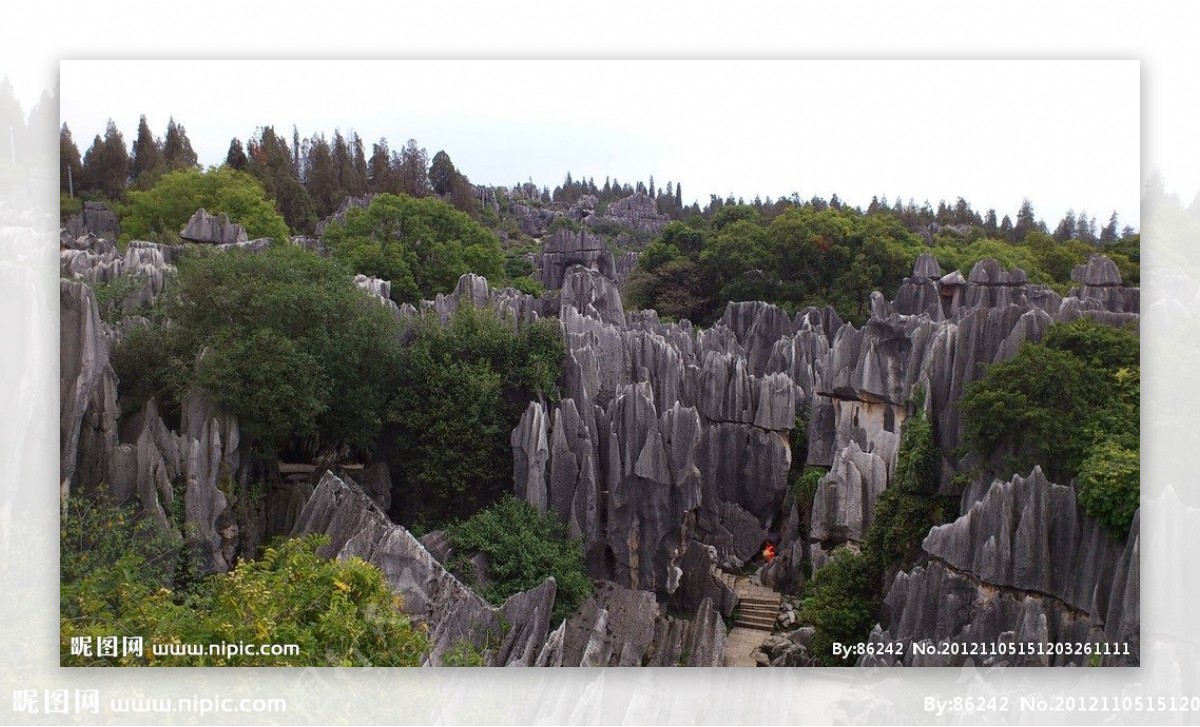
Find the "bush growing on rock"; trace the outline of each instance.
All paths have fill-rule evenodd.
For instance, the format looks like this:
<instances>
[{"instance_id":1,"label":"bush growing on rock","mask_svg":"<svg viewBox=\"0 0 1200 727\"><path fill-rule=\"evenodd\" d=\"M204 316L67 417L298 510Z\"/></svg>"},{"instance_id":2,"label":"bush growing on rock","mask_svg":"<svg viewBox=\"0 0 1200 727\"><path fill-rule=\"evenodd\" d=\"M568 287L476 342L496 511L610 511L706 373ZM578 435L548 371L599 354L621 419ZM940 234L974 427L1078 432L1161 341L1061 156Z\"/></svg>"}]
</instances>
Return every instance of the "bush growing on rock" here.
<instances>
[{"instance_id":1,"label":"bush growing on rock","mask_svg":"<svg viewBox=\"0 0 1200 727\"><path fill-rule=\"evenodd\" d=\"M800 613L800 621L816 628L812 644L812 652L819 662L826 666L847 666L848 662L833 655L833 643L853 644L865 641L877 619L878 608L881 601L875 575L867 558L846 549L839 549L833 553L829 561L819 569L807 586Z\"/></svg>"},{"instance_id":2,"label":"bush growing on rock","mask_svg":"<svg viewBox=\"0 0 1200 727\"><path fill-rule=\"evenodd\" d=\"M448 533L456 552L449 566L469 583L473 581L474 568L469 559L470 555L481 554L487 560L486 581L474 584L475 589L493 604L500 604L511 595L537 587L549 576L555 577L557 589L552 618L554 626L572 614L593 590L584 568L582 547L579 541L568 537L566 527L553 516L511 496L505 496L500 502L449 528Z\"/></svg>"},{"instance_id":3,"label":"bush growing on rock","mask_svg":"<svg viewBox=\"0 0 1200 727\"><path fill-rule=\"evenodd\" d=\"M1005 451L1007 468L1020 473L1040 464L1050 478L1064 483L1077 478L1080 505L1118 537L1127 532L1139 500L1139 405L1140 391L1138 338L1133 331L1106 326L1082 317L1075 321L1050 327L1041 343L1025 343L1014 359L991 366L983 377L969 385L960 402L965 419L966 445L985 455Z\"/></svg>"},{"instance_id":4,"label":"bush growing on rock","mask_svg":"<svg viewBox=\"0 0 1200 727\"><path fill-rule=\"evenodd\" d=\"M360 559L332 560L317 556L314 550L327 540L321 535L283 542L267 549L259 561L242 561L233 571L208 577L185 594L169 589L142 526L132 526L129 520L102 507L101 514L110 527L95 535L102 542L97 549L74 547L86 521L67 519L63 532L64 569L61 596L60 646L63 666L134 665L179 666L416 666L429 646L426 637L399 609L400 603L377 568ZM297 644L299 654L230 656L215 654L154 656L149 644L209 644L223 642ZM116 634L144 637L144 655L122 654L110 657L71 654L71 637L110 636ZM66 566L68 553L79 560Z\"/></svg>"},{"instance_id":5,"label":"bush growing on rock","mask_svg":"<svg viewBox=\"0 0 1200 727\"><path fill-rule=\"evenodd\" d=\"M411 343L401 351L395 371L394 397L388 411L389 444L386 451L393 477L392 519L405 525L431 529L470 516L496 501L512 488L512 455L509 438L529 400L541 397L558 399L557 376L566 351L558 321L546 320L517 327L513 321L499 318L495 312L462 305L444 326L432 314L415 322Z\"/></svg>"},{"instance_id":6,"label":"bush growing on rock","mask_svg":"<svg viewBox=\"0 0 1200 727\"><path fill-rule=\"evenodd\" d=\"M322 239L337 259L353 272L390 280L392 300L411 303L452 292L459 278L465 273L472 272L487 278L496 285L504 280L504 258L497 238L469 216L447 203L432 197L416 198L405 195L381 194L374 198L368 207L351 209L342 220L331 222Z\"/></svg>"},{"instance_id":7,"label":"bush growing on rock","mask_svg":"<svg viewBox=\"0 0 1200 727\"><path fill-rule=\"evenodd\" d=\"M309 449L369 449L380 429L399 350L399 327L393 315L375 299L356 287L337 264L295 247L283 246L263 252L189 250L179 263L178 278L163 303L164 324L131 331L116 349L113 362L124 393L158 396L168 411L177 407L195 387L238 418L242 430L257 450L272 455L290 439L307 438Z\"/></svg>"},{"instance_id":8,"label":"bush growing on rock","mask_svg":"<svg viewBox=\"0 0 1200 727\"><path fill-rule=\"evenodd\" d=\"M194 169L182 169L165 175L149 190L128 192L128 205L123 206L120 223L122 243L137 239L171 242L178 241L178 235L195 211L202 208L212 215L226 213L232 222L242 225L251 239L265 237L281 243L288 240L289 230L282 216L278 213L259 182L247 174L226 167L205 172Z\"/></svg>"}]
</instances>

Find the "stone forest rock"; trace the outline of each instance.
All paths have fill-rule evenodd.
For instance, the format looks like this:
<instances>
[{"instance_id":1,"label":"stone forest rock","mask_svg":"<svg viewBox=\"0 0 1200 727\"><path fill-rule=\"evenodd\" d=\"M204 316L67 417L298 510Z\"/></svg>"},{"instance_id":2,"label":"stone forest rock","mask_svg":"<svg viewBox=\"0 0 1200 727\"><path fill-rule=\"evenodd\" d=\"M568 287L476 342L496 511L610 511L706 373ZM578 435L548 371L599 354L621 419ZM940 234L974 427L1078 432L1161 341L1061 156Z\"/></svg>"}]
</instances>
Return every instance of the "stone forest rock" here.
<instances>
[{"instance_id":1,"label":"stone forest rock","mask_svg":"<svg viewBox=\"0 0 1200 727\"><path fill-rule=\"evenodd\" d=\"M1076 503L1074 488L1048 482L1039 467L1027 477L1015 476L1008 482L996 481L982 498L953 523L932 528L922 546L929 562L897 576L885 599L882 622L872 637L872 641L1021 643L1026 641L1129 644L1130 653L1099 657L1100 664L1135 665L1139 662L1139 526L1137 516L1126 538L1115 540ZM1087 665L1093 662L1087 655L1008 654L977 657L975 663L1021 665ZM928 657L908 651L901 664L961 666L965 655ZM859 663L890 664L896 660L870 658Z\"/></svg>"},{"instance_id":2,"label":"stone forest rock","mask_svg":"<svg viewBox=\"0 0 1200 727\"><path fill-rule=\"evenodd\" d=\"M168 282L177 249L135 241L122 252L88 228L63 230L60 253L62 489L87 491L105 482L121 501L136 501L159 526L184 534L202 572L224 571L275 532L327 534L326 557L361 557L381 568L409 614L429 627L431 666L464 643L482 652L489 664L523 666L720 664L736 597L722 575L758 561L764 542L773 543L777 557L758 574L762 584L795 593L833 548L861 546L877 499L894 480L902 425L920 404L930 417L941 456L942 494L950 494L964 428L955 402L987 365L1013 357L1023 342L1040 340L1051 324L1086 316L1108 325L1138 325L1139 291L1123 286L1115 264L1099 255L1074 271L1075 286L1065 298L990 259L975 264L967 277L922 254L892 301L877 293L871 300L872 316L860 326L844 322L831 307L790 314L764 301L730 302L719 320L703 330L686 321L665 324L654 311L625 311L617 282L636 262L636 252L616 259L590 227L606 216L642 233L662 228L654 200L639 194L608 206L603 215L584 197L569 212L544 210L536 188L491 197L490 205L524 209L521 225L541 236L552 219L567 213L583 230L557 229L534 257L548 294L536 297L465 274L452 292L415 305L392 303L389 281L360 276L353 281L408 325L422 312L446 321L463 304L491 310L516 326L556 317L566 346L557 396L528 402L510 438L515 496L557 517L580 542L596 592L566 621L551 622L558 586L552 578L498 606L489 604L442 567L450 543L434 533L423 544L385 515L392 482L385 464L353 471L364 487L333 475L280 483L266 514L245 515L245 489L263 470L247 453L236 419L198 396L186 398L177 425L168 426L153 399L122 415L109 347L136 319L111 328L101 318L93 288L132 273L144 280L125 309L153 302ZM1138 640L1138 524L1121 542L1112 539L1078 507L1073 487L1051 483L1036 469L1027 477L974 483L957 520L929 531L920 564L894 576L874 640ZM778 617L791 631L763 646L760 659L774 665L810 664L811 630L799 629L795 609ZM255 248L240 228L200 210L183 237L233 249ZM825 468L810 507L789 487L804 466ZM908 655L904 664L960 664L961 660ZM1008 663L1082 663L1078 658L1049 658ZM340 214L369 200L348 200ZM1136 655L1104 663L1137 663Z\"/></svg>"},{"instance_id":3,"label":"stone forest rock","mask_svg":"<svg viewBox=\"0 0 1200 727\"><path fill-rule=\"evenodd\" d=\"M242 226L230 221L228 215L222 213L216 216L208 214L203 208L196 211L180 233L182 239L193 242L220 244L230 244L246 242L248 238L245 230Z\"/></svg>"}]
</instances>

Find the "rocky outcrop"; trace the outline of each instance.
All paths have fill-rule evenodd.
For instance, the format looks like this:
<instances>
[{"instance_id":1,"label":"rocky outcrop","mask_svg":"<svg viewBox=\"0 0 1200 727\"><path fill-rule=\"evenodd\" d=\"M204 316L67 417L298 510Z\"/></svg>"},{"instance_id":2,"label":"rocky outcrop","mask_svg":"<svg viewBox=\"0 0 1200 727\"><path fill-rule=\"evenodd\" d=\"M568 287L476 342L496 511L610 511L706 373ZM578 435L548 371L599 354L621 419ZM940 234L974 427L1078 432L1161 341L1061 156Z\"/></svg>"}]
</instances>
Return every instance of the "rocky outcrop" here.
<instances>
[{"instance_id":1,"label":"rocky outcrop","mask_svg":"<svg viewBox=\"0 0 1200 727\"><path fill-rule=\"evenodd\" d=\"M600 581L593 594L570 619L551 635L537 660L539 666L718 666L723 655L726 630L720 614L707 599L701 603L693 619L687 620L662 615L651 593L623 588L610 582Z\"/></svg>"},{"instance_id":2,"label":"rocky outcrop","mask_svg":"<svg viewBox=\"0 0 1200 727\"><path fill-rule=\"evenodd\" d=\"M120 225L116 214L108 209L103 203L92 201L84 201L82 212L69 216L64 224L65 233L71 237L76 238L90 235L111 240L118 239L120 232Z\"/></svg>"},{"instance_id":3,"label":"rocky outcrop","mask_svg":"<svg viewBox=\"0 0 1200 727\"><path fill-rule=\"evenodd\" d=\"M144 241L131 241L122 255L111 241L90 235L77 238L64 238L60 252L60 276L67 279L83 281L90 285L111 284L122 278L133 281L120 299L111 303L128 315L141 306L150 305L165 288L167 276L174 270L173 261L177 252L172 247Z\"/></svg>"},{"instance_id":4,"label":"rocky outcrop","mask_svg":"<svg viewBox=\"0 0 1200 727\"><path fill-rule=\"evenodd\" d=\"M227 214L221 213L215 216L209 214L203 209L199 209L193 215L180 233L182 239L193 242L219 244L231 244L244 242L248 240L246 231L241 225L231 222Z\"/></svg>"},{"instance_id":5,"label":"rocky outcrop","mask_svg":"<svg viewBox=\"0 0 1200 727\"><path fill-rule=\"evenodd\" d=\"M377 195L373 194L367 194L360 197L348 196L342 200L337 209L328 217L318 222L315 229L316 238L321 238L330 225L335 222L343 222L350 211L354 209L366 209Z\"/></svg>"},{"instance_id":6,"label":"rocky outcrop","mask_svg":"<svg viewBox=\"0 0 1200 727\"><path fill-rule=\"evenodd\" d=\"M603 239L585 230L577 232L567 229L560 229L544 241L542 251L538 258L541 283L548 290L562 288L567 271L574 266L579 265L599 273L610 280L616 280L615 262L612 254L605 245Z\"/></svg>"},{"instance_id":7,"label":"rocky outcrop","mask_svg":"<svg viewBox=\"0 0 1200 727\"><path fill-rule=\"evenodd\" d=\"M103 482L112 482L118 433L117 380L109 362L109 339L99 316L94 294L89 286L80 282L61 280L60 288L60 484L64 495L76 487L88 491ZM123 478L117 489L124 489L128 478Z\"/></svg>"},{"instance_id":8,"label":"rocky outcrop","mask_svg":"<svg viewBox=\"0 0 1200 727\"><path fill-rule=\"evenodd\" d=\"M929 562L897 576L886 596L882 622L872 638L876 642L1020 644L1024 642L1105 643L1119 645L1122 652L1090 659L1087 654L989 653L975 655L974 663L1022 665L1087 665L1096 661L1108 665L1136 665L1139 660L1139 528L1137 518L1124 540L1113 540L1076 502L1074 489L1049 482L1038 467L1028 476L994 483L985 496L953 523L933 528L922 545ZM904 665L962 665L968 653L926 655L905 649ZM889 660L868 659L863 663L896 663Z\"/></svg>"},{"instance_id":9,"label":"rocky outcrop","mask_svg":"<svg viewBox=\"0 0 1200 727\"><path fill-rule=\"evenodd\" d=\"M657 235L671 220L670 216L659 213L655 199L643 192L637 192L629 196L613 202L609 204L602 215L588 217L584 222L593 225L599 224L603 221L615 222L640 235L648 236Z\"/></svg>"}]
</instances>

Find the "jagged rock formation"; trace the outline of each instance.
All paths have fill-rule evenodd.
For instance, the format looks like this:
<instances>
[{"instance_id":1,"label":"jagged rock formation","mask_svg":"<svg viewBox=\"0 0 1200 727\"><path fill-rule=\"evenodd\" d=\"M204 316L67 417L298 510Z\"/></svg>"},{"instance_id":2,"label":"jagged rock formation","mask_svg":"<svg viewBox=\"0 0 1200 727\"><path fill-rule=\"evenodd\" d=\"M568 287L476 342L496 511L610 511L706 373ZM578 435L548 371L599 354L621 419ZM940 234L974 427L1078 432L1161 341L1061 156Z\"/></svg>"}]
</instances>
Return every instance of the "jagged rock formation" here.
<instances>
[{"instance_id":1,"label":"jagged rock formation","mask_svg":"<svg viewBox=\"0 0 1200 727\"><path fill-rule=\"evenodd\" d=\"M657 235L671 220L670 216L659 213L655 199L643 192L635 192L634 194L609 204L602 215L589 216L585 221L590 225L595 225L605 221L615 222L641 235Z\"/></svg>"},{"instance_id":2,"label":"jagged rock formation","mask_svg":"<svg viewBox=\"0 0 1200 727\"><path fill-rule=\"evenodd\" d=\"M350 210L355 209L363 209L367 208L377 195L375 194L367 194L360 197L355 197L349 196L342 200L337 209L328 217L318 222L315 229L315 234L317 238L321 238L331 223L344 221Z\"/></svg>"},{"instance_id":3,"label":"jagged rock formation","mask_svg":"<svg viewBox=\"0 0 1200 727\"><path fill-rule=\"evenodd\" d=\"M80 282L60 280L60 480L64 496L75 488L89 490L104 482L115 481L112 470L115 466L114 451L117 440L117 380L109 362L109 340L99 316L95 297L90 287Z\"/></svg>"},{"instance_id":4,"label":"jagged rock formation","mask_svg":"<svg viewBox=\"0 0 1200 727\"><path fill-rule=\"evenodd\" d=\"M210 215L203 209L199 209L193 215L180 233L182 239L193 242L219 244L230 244L246 242L248 238L245 230L241 225L231 222L224 212L216 216Z\"/></svg>"},{"instance_id":5,"label":"jagged rock formation","mask_svg":"<svg viewBox=\"0 0 1200 727\"><path fill-rule=\"evenodd\" d=\"M652 313L628 314L592 292L580 310L564 294L560 315L569 345L562 380L567 397L558 406L533 403L513 436L518 494L558 513L586 543L591 572L631 587L652 588L695 605L703 593L712 598L711 563L744 563L758 547L755 539L778 536L779 556L764 573L765 582L803 584L802 564L819 567L831 548L862 543L876 498L893 478L900 430L915 390L925 390L924 405L936 422L937 444L949 453L961 442L961 423L954 403L984 365L1012 357L1024 340L1039 340L1051 323L1085 314L1107 323L1137 322L1136 293L1112 285L1111 272L1100 274L1104 262L1091 261L1092 274L1078 273L1082 283L1109 284L1103 306L1085 285L1063 299L1027 282L1023 272L1002 270L994 261L981 261L966 279L956 272L946 276L928 255L919 259L894 302L875 295L872 318L862 329L842 323L832 311L807 310L791 319L772 305L734 302L716 326L698 333L686 322L663 326ZM831 467L818 489L806 534L799 531L804 515L793 510L779 518L791 457L786 435L797 415L808 422L808 464ZM658 518L612 505L615 492L626 505L631 491L649 496L665 483L684 488L692 480L654 466L663 454L670 460L691 461L699 471L700 503L686 490L652 506ZM669 451L644 426L675 406L696 411L700 434L695 451ZM573 271L563 285L602 291L607 281L595 272ZM946 490L955 462L943 466ZM644 546L648 531L659 551Z\"/></svg>"},{"instance_id":6,"label":"jagged rock formation","mask_svg":"<svg viewBox=\"0 0 1200 727\"><path fill-rule=\"evenodd\" d=\"M955 522L931 529L922 546L929 562L897 576L886 597L883 620L871 639L882 644L895 640L911 643L974 642L989 643L1095 643L1128 644L1131 651L1098 659L1104 665L1136 665L1139 660L1139 528L1137 518L1123 542L1114 541L1077 503L1074 488L1048 482L1039 467L1027 477L1015 476L1008 482L995 481L985 496ZM1033 654L977 655L975 662L1017 665L1087 665L1093 661L1086 655ZM961 665L967 654L915 655L910 648L901 662L906 665ZM895 663L885 659L865 659L862 663Z\"/></svg>"},{"instance_id":7,"label":"jagged rock formation","mask_svg":"<svg viewBox=\"0 0 1200 727\"><path fill-rule=\"evenodd\" d=\"M90 235L111 240L118 239L120 232L120 226L116 214L108 209L103 203L92 201L84 201L82 212L70 216L64 224L65 233L72 238L76 238Z\"/></svg>"},{"instance_id":8,"label":"jagged rock formation","mask_svg":"<svg viewBox=\"0 0 1200 727\"><path fill-rule=\"evenodd\" d=\"M426 665L438 666L448 651L464 644L481 653L490 665L521 666L553 666L716 665L721 657L726 627L709 599L703 602L691 622L662 615L652 593L622 588L603 581L576 614L551 631L551 614L557 589L551 577L534 589L511 596L498 608L487 603L444 568L423 544L402 527L391 523L384 512L353 482L345 482L327 471L306 504L291 534L323 533L331 539L318 553L328 557L360 557L380 568L392 589L401 596L404 611L428 628L431 646Z\"/></svg>"},{"instance_id":9,"label":"jagged rock formation","mask_svg":"<svg viewBox=\"0 0 1200 727\"><path fill-rule=\"evenodd\" d=\"M318 552L328 557L360 557L380 568L392 589L402 596L404 610L429 628L431 647L426 663L437 666L446 652L464 644L483 653L492 663L530 666L545 642L556 590L552 577L534 590L514 595L500 608L493 607L447 572L409 532L390 522L385 514L362 490L327 471L305 505L292 531L293 535L324 533L331 541ZM510 627L505 635L502 622Z\"/></svg>"},{"instance_id":10,"label":"jagged rock formation","mask_svg":"<svg viewBox=\"0 0 1200 727\"><path fill-rule=\"evenodd\" d=\"M543 242L542 252L539 258L542 285L548 290L562 288L568 268L578 265L596 271L610 280L615 279L615 262L612 254L606 247L601 238L587 231L574 232L567 229L560 229Z\"/></svg>"},{"instance_id":11,"label":"jagged rock formation","mask_svg":"<svg viewBox=\"0 0 1200 727\"><path fill-rule=\"evenodd\" d=\"M796 590L834 547L858 547L870 523L874 501L894 477L900 429L920 389L943 453L944 493L958 464L951 454L962 438L956 400L987 364L1010 358L1024 340L1039 340L1052 323L1085 315L1110 324L1137 323L1138 291L1122 287L1114 264L1097 256L1075 271L1077 286L1064 298L991 261L980 261L968 276L943 272L931 256L920 256L894 300L872 295L870 320L860 328L843 322L832 309L807 309L792 316L762 301L731 303L715 326L699 331L688 320L665 325L653 311L625 312L615 282L630 256L616 262L594 235L560 230L542 252L542 278L554 291L539 298L465 274L452 293L414 306L390 302L390 282L361 276L354 281L405 321L425 313L446 321L461 304L490 308L518 325L557 316L566 344L558 401L531 401L511 437L516 495L556 515L583 544L589 574L606 582L587 605L562 625L549 622L556 589L551 580L494 608L446 573L433 555L377 508L391 489L386 471L362 472L370 494L329 474L318 486L289 482L271 493L265 518L235 518L230 497L253 476L235 420L197 398L187 401L176 432L164 422L152 401L138 413L121 418L107 349L118 334L102 323L90 287L132 271L148 280L135 305L159 295L175 249L136 241L122 254L101 238L64 235L61 255L63 488L89 488L106 481L120 500L136 499L161 526L190 533L193 552L205 571L221 571L274 531L325 532L336 538L327 555L360 555L378 564L435 637L431 665L462 641L484 650L491 664L527 665L720 663L724 630L720 617L732 614L737 598L719 576L721 567L741 567L770 539L779 554L761 575L763 584ZM1137 634L1137 531L1123 544L1113 544L1079 511L1071 489L1041 482L1037 471L1029 478L977 486L963 496L963 517L926 538L927 562L896 577L877 639L1128 638ZM828 468L808 512L787 497L789 474L804 464ZM807 644L779 642L766 660L782 664L807 662ZM807 457L801 463L789 440L797 421L807 428ZM665 605L697 615L691 622L662 615ZM258 240L222 244L222 249L259 249Z\"/></svg>"}]
</instances>

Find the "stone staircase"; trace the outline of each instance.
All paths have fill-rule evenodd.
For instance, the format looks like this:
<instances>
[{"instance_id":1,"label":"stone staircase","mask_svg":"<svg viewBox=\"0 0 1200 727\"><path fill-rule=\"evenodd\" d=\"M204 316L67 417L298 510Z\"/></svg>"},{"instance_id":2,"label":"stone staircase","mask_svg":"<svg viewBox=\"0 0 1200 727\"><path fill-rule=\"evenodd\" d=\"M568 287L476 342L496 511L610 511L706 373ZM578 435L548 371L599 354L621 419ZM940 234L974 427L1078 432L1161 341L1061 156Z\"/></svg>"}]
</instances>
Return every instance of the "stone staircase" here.
<instances>
[{"instance_id":1,"label":"stone staircase","mask_svg":"<svg viewBox=\"0 0 1200 727\"><path fill-rule=\"evenodd\" d=\"M726 666L758 666L752 654L775 627L782 599L782 595L771 589L753 584L746 576L739 576L721 571L717 576L733 590L738 598L738 605L735 610L734 626L726 638L724 661Z\"/></svg>"}]
</instances>

